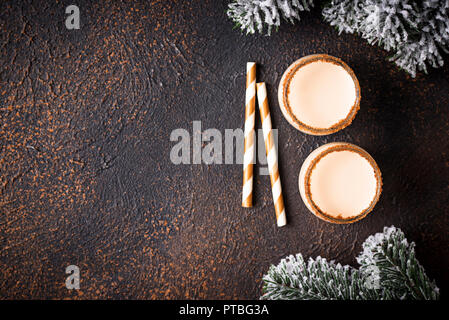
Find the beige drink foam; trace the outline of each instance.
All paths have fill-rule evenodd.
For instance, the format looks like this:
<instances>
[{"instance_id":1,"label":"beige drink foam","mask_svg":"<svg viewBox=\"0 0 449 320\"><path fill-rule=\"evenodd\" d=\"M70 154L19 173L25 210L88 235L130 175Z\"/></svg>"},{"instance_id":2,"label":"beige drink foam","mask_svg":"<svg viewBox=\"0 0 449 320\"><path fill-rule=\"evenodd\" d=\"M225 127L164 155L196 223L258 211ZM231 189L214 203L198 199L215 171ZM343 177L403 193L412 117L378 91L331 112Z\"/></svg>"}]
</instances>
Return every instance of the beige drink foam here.
<instances>
[{"instance_id":1,"label":"beige drink foam","mask_svg":"<svg viewBox=\"0 0 449 320\"><path fill-rule=\"evenodd\" d=\"M356 100L356 89L353 79L344 68L331 62L321 61L317 61L308 64L298 69L292 77L287 97L292 111L295 116L307 125L318 128L328 128L346 118L350 111Z\"/></svg>"},{"instance_id":2,"label":"beige drink foam","mask_svg":"<svg viewBox=\"0 0 449 320\"><path fill-rule=\"evenodd\" d=\"M299 177L299 189L304 202L310 211L326 221L341 223L354 222L368 213L372 208L379 197L381 190L381 182L380 171L372 158L362 149L354 145L346 143L329 143L318 148L310 154L304 162Z\"/></svg>"},{"instance_id":3,"label":"beige drink foam","mask_svg":"<svg viewBox=\"0 0 449 320\"><path fill-rule=\"evenodd\" d=\"M331 215L338 214L344 218L356 216L368 208L376 193L377 185L374 170L367 160L355 152L349 151L333 152L322 158L317 164L310 177L310 184L312 199L322 211Z\"/></svg>"}]
</instances>

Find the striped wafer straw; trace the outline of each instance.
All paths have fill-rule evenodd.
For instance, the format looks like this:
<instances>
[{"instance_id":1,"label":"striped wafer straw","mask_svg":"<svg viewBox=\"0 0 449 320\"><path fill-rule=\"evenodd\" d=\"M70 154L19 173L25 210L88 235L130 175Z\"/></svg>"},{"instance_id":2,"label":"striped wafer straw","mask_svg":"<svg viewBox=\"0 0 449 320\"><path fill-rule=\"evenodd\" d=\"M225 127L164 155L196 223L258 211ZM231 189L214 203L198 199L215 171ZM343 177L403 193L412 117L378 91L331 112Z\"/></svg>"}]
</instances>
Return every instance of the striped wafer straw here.
<instances>
[{"instance_id":1,"label":"striped wafer straw","mask_svg":"<svg viewBox=\"0 0 449 320\"><path fill-rule=\"evenodd\" d=\"M286 225L286 216L283 199L280 176L279 174L276 147L274 143L270 113L268 103L266 86L264 82L260 83L257 83L257 92L258 104L259 106L266 152L267 156L267 161L270 177L272 190L273 200L275 208L276 218L278 227Z\"/></svg>"},{"instance_id":2,"label":"striped wafer straw","mask_svg":"<svg viewBox=\"0 0 449 320\"><path fill-rule=\"evenodd\" d=\"M242 203L242 207L252 207L253 181L253 168L255 149L255 132L254 128L255 124L255 111L256 77L256 62L248 62L247 65L246 88L245 114L244 137L244 150L243 173L243 180Z\"/></svg>"}]
</instances>

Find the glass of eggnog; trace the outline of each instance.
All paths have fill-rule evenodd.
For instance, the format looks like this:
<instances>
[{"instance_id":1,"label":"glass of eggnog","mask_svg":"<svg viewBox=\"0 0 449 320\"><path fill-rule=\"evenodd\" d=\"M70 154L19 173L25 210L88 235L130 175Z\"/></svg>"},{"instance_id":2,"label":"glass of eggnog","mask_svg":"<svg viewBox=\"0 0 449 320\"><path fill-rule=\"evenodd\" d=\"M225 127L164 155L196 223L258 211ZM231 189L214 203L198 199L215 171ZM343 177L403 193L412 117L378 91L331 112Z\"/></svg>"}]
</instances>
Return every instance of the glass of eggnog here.
<instances>
[{"instance_id":1,"label":"glass of eggnog","mask_svg":"<svg viewBox=\"0 0 449 320\"><path fill-rule=\"evenodd\" d=\"M351 68L341 60L335 57L324 54L316 54L301 58L290 65L281 78L278 93L279 103L283 114L289 123L302 132L313 135L327 135L338 131L349 125L354 118L359 108L361 96L359 82Z\"/></svg>"},{"instance_id":2,"label":"glass of eggnog","mask_svg":"<svg viewBox=\"0 0 449 320\"><path fill-rule=\"evenodd\" d=\"M382 186L381 172L373 158L364 149L349 143L335 142L326 144L314 150L305 160L299 173L299 186L300 194L307 208L318 217L326 221L340 224L355 222L365 217L374 207L380 197Z\"/></svg>"}]
</instances>

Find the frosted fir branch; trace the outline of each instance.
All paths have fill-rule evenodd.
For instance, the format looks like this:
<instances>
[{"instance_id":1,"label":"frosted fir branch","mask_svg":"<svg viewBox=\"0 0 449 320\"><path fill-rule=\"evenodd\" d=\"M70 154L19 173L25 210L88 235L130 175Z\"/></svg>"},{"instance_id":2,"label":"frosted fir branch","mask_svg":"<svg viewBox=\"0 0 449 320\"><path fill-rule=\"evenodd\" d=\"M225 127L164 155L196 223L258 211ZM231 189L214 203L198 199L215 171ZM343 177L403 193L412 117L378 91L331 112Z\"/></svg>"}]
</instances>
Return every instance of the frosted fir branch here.
<instances>
[{"instance_id":1,"label":"frosted fir branch","mask_svg":"<svg viewBox=\"0 0 449 320\"><path fill-rule=\"evenodd\" d=\"M401 230L393 227L385 228L383 233L378 233L367 238L363 244L363 250L356 260L361 265L359 269L348 266L344 266L320 257L310 259L306 262L301 254L291 255L284 259L277 265L272 265L263 279L263 295L260 299L307 300L379 300L402 299L426 299L435 300L439 298L439 290L436 286L427 276L415 256L414 243L409 243Z\"/></svg>"},{"instance_id":2,"label":"frosted fir branch","mask_svg":"<svg viewBox=\"0 0 449 320\"><path fill-rule=\"evenodd\" d=\"M322 13L325 21L336 27L339 32L359 33L364 38L371 44L377 44L383 46L387 51L396 48L399 44L408 41L409 30L416 30L418 25L416 10L410 5L408 0L333 0L330 5L324 8Z\"/></svg>"},{"instance_id":3,"label":"frosted fir branch","mask_svg":"<svg viewBox=\"0 0 449 320\"><path fill-rule=\"evenodd\" d=\"M367 40L371 44L378 44L388 51L392 51L393 55L390 59L415 78L417 70L427 72L427 66L440 67L444 64L442 53L449 51L449 0L427 0L423 1L401 0L334 0L324 8L322 13L325 21L336 27L339 32L357 33Z\"/></svg>"},{"instance_id":4,"label":"frosted fir branch","mask_svg":"<svg viewBox=\"0 0 449 320\"><path fill-rule=\"evenodd\" d=\"M435 68L442 67L444 64L442 53L449 51L449 0L429 0L423 2L420 8L420 13L418 24L418 32L408 41L399 45L396 50L395 54L390 60L394 61L397 65L414 76L418 70L427 73L427 65Z\"/></svg>"},{"instance_id":5,"label":"frosted fir branch","mask_svg":"<svg viewBox=\"0 0 449 320\"><path fill-rule=\"evenodd\" d=\"M383 287L389 289L394 293L393 299L418 299L435 300L439 298L439 290L435 283L428 278L422 266L417 260L415 256L415 242L409 243L401 230L393 227L385 227L383 233L378 233L367 238L363 244L363 251L357 258L358 263L361 265L360 270L363 272L371 266L377 266L380 276L380 281Z\"/></svg>"},{"instance_id":6,"label":"frosted fir branch","mask_svg":"<svg viewBox=\"0 0 449 320\"><path fill-rule=\"evenodd\" d=\"M256 31L262 34L266 31L269 36L273 28L277 29L280 26L281 18L293 23L300 20L299 12L304 11L309 11L313 6L313 0L236 0L228 5L227 15L235 24L239 28L247 34L254 34Z\"/></svg>"},{"instance_id":7,"label":"frosted fir branch","mask_svg":"<svg viewBox=\"0 0 449 320\"><path fill-rule=\"evenodd\" d=\"M342 1L332 1L328 6L324 7L322 13L325 21L329 23L337 29L340 35L342 32L351 33L356 33L359 31L359 27L361 19L365 14L362 1L356 0L346 0Z\"/></svg>"},{"instance_id":8,"label":"frosted fir branch","mask_svg":"<svg viewBox=\"0 0 449 320\"><path fill-rule=\"evenodd\" d=\"M339 32L356 33L373 45L377 44L386 50L392 52L391 61L414 77L418 71L426 72L429 66L436 68L443 66L444 62L442 54L449 51L449 0L426 0L422 1L408 0L333 0L323 8L322 14L325 21L336 27ZM273 28L277 29L281 23L281 18L293 23L299 20L301 11L309 11L313 6L313 0L236 0L229 4L227 14L237 27L248 34L254 34L255 32L271 34Z\"/></svg>"},{"instance_id":9,"label":"frosted fir branch","mask_svg":"<svg viewBox=\"0 0 449 320\"><path fill-rule=\"evenodd\" d=\"M293 300L297 299L302 300L372 300L385 299L389 296L387 291L370 289L366 286L366 276L357 270L349 266L343 266L327 260L318 256L315 260L310 258L307 263L300 253L295 256L292 255L284 259L276 266L272 265L267 274L263 278L264 283L262 299L273 300Z\"/></svg>"}]
</instances>

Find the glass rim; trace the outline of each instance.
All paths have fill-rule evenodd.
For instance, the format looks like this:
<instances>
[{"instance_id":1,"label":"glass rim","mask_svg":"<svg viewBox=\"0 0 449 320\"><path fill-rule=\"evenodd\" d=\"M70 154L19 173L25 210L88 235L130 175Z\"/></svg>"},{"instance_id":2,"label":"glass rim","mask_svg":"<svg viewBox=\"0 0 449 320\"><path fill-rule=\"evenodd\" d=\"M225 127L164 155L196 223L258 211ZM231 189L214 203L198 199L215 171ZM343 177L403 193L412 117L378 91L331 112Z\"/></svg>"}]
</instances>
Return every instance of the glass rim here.
<instances>
[{"instance_id":1,"label":"glass rim","mask_svg":"<svg viewBox=\"0 0 449 320\"><path fill-rule=\"evenodd\" d=\"M280 104L284 106L286 111L292 122L296 124L297 129L305 133L315 135L325 135L334 133L343 129L351 124L357 113L360 107L361 95L361 91L358 79L353 71L345 62L338 58L325 54L313 54L301 58L292 63L283 74L281 81L282 98ZM291 108L288 100L289 88L291 81L298 70L303 67L309 64L318 61L325 61L342 67L351 77L354 83L356 91L356 99L346 117L331 126L327 128L322 128L314 127L303 122L296 117Z\"/></svg>"},{"instance_id":2,"label":"glass rim","mask_svg":"<svg viewBox=\"0 0 449 320\"><path fill-rule=\"evenodd\" d=\"M380 169L375 161L367 151L353 144L342 142L336 142L337 144L322 151L316 156L311 161L307 168L304 178L304 193L307 200L308 201L313 213L320 218L326 221L341 224L352 223L360 220L367 216L374 208L378 201L382 192L382 177ZM332 152L338 152L340 151L349 151L357 153L369 162L374 171L376 182L376 192L368 207L356 215L346 218L340 217L326 213L312 200L312 193L310 189L310 180L312 172L315 168L319 161Z\"/></svg>"}]
</instances>

